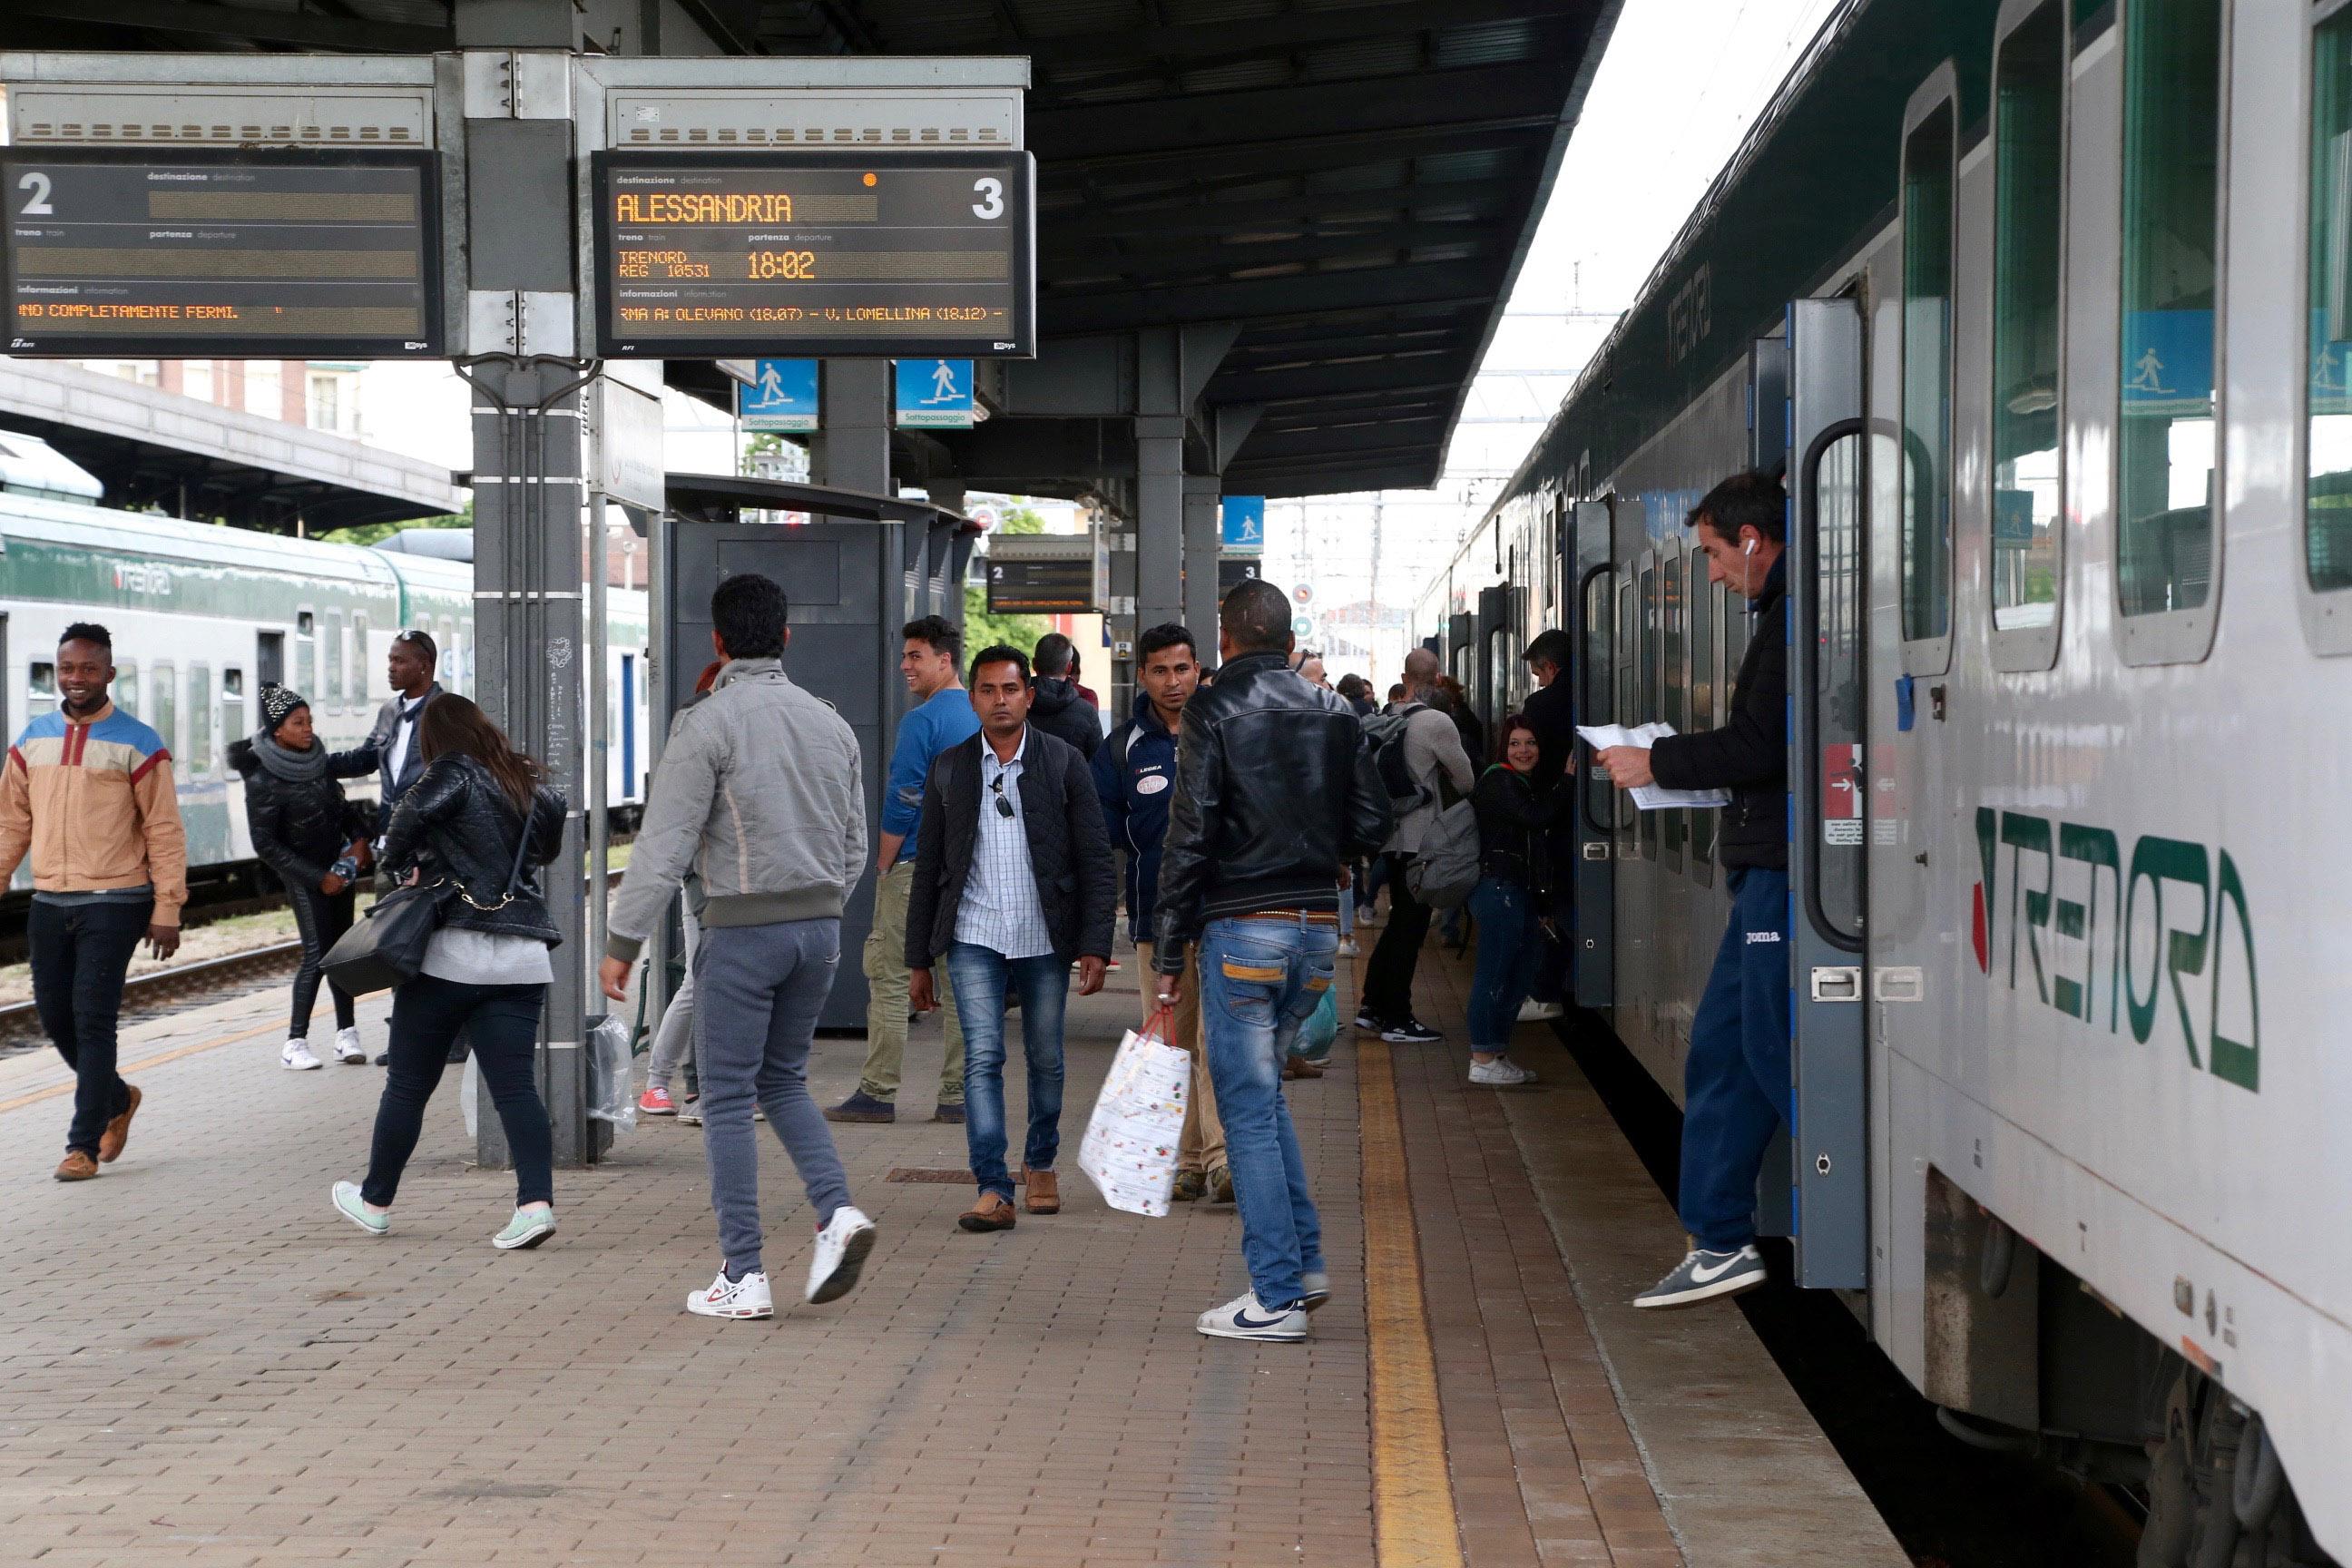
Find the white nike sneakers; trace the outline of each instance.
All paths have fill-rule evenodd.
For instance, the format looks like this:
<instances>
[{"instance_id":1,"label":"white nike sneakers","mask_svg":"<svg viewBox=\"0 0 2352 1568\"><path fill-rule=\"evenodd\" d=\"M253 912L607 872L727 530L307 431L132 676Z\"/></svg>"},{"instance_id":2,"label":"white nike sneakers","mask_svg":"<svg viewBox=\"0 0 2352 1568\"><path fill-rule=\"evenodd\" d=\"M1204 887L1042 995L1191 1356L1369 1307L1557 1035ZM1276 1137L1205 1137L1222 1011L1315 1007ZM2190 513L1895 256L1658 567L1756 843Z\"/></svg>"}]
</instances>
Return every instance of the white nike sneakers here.
<instances>
[{"instance_id":1,"label":"white nike sneakers","mask_svg":"<svg viewBox=\"0 0 2352 1568\"><path fill-rule=\"evenodd\" d=\"M828 1224L817 1233L805 1295L808 1302L819 1304L837 1300L856 1287L863 1263L876 1241L877 1231L873 1221L854 1206L845 1205L836 1209Z\"/></svg>"},{"instance_id":2,"label":"white nike sneakers","mask_svg":"<svg viewBox=\"0 0 2352 1568\"><path fill-rule=\"evenodd\" d=\"M361 1041L358 1028L339 1028L335 1036L334 1051L337 1061L343 1065L366 1065L370 1058Z\"/></svg>"},{"instance_id":3,"label":"white nike sneakers","mask_svg":"<svg viewBox=\"0 0 2352 1568\"><path fill-rule=\"evenodd\" d=\"M323 1065L311 1050L305 1038L289 1038L281 1050L281 1067L288 1070L304 1071L319 1069Z\"/></svg>"},{"instance_id":4,"label":"white nike sneakers","mask_svg":"<svg viewBox=\"0 0 2352 1568\"><path fill-rule=\"evenodd\" d=\"M1537 1075L1502 1057L1486 1062L1472 1061L1468 1070L1468 1082L1474 1086L1504 1088L1523 1086L1536 1081Z\"/></svg>"},{"instance_id":5,"label":"white nike sneakers","mask_svg":"<svg viewBox=\"0 0 2352 1568\"><path fill-rule=\"evenodd\" d=\"M1275 1342L1304 1342L1307 1336L1307 1314L1303 1307L1295 1305L1282 1310L1270 1310L1261 1306L1253 1290L1221 1307L1201 1314L1196 1322L1197 1331L1204 1336Z\"/></svg>"},{"instance_id":6,"label":"white nike sneakers","mask_svg":"<svg viewBox=\"0 0 2352 1568\"><path fill-rule=\"evenodd\" d=\"M1555 1002L1544 1002L1530 998L1521 1005L1517 1016L1517 1022L1537 1022L1559 1019L1564 1016L1564 1005Z\"/></svg>"},{"instance_id":7,"label":"white nike sneakers","mask_svg":"<svg viewBox=\"0 0 2352 1568\"><path fill-rule=\"evenodd\" d=\"M1635 1297L1633 1304L1642 1309L1677 1308L1717 1298L1740 1293L1765 1284L1769 1274L1758 1247L1749 1244L1735 1251L1719 1252L1696 1248L1657 1285Z\"/></svg>"},{"instance_id":8,"label":"white nike sneakers","mask_svg":"<svg viewBox=\"0 0 2352 1568\"><path fill-rule=\"evenodd\" d=\"M729 1280L722 1268L708 1289L690 1294L687 1300L687 1310L693 1314L723 1319L762 1319L773 1316L772 1296L767 1276L761 1271L748 1272L740 1279Z\"/></svg>"}]
</instances>

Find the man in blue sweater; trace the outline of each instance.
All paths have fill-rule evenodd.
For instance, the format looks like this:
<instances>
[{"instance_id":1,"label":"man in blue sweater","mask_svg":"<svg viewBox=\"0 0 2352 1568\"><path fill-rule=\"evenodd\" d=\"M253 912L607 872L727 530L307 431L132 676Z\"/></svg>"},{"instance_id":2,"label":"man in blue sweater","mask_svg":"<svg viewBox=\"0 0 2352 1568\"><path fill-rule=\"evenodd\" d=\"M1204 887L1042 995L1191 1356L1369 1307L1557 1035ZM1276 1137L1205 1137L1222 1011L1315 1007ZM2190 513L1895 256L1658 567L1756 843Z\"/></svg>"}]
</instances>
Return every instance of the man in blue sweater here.
<instances>
[{"instance_id":1,"label":"man in blue sweater","mask_svg":"<svg viewBox=\"0 0 2352 1568\"><path fill-rule=\"evenodd\" d=\"M872 928L864 946L863 969L868 984L867 1030L869 1047L857 1090L824 1114L835 1122L887 1123L894 1121L909 1018L909 973L905 961L907 919L923 791L934 759L980 731L979 719L959 679L962 632L942 617L926 616L906 624L900 668L913 702L900 722L883 794ZM946 1037L935 1121L963 1122L963 1038L954 996L941 971L938 988Z\"/></svg>"},{"instance_id":2,"label":"man in blue sweater","mask_svg":"<svg viewBox=\"0 0 2352 1568\"><path fill-rule=\"evenodd\" d=\"M1201 671L1190 630L1169 622L1143 631L1137 643L1138 680L1142 689L1133 716L1097 748L1091 763L1111 843L1126 855L1126 896L1138 952L1143 1017L1148 1020L1157 1008L1157 985L1150 978L1156 895L1176 768L1177 727L1183 706L1197 687ZM1202 1046L1199 994L1189 952L1183 989L1174 1010L1169 1042L1193 1055L1193 1071L1180 1146L1179 1173L1172 1196L1178 1201L1233 1202L1234 1188L1225 1156L1224 1138Z\"/></svg>"}]
</instances>

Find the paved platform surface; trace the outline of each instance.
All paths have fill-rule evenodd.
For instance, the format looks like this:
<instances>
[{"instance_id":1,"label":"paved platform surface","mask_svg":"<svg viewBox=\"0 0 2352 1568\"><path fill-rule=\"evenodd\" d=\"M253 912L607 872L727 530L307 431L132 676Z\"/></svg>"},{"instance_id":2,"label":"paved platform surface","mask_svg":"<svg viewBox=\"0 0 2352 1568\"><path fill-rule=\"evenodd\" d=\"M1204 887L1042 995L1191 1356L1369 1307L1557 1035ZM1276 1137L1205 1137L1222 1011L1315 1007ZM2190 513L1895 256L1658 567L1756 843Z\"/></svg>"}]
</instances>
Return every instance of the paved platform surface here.
<instances>
[{"instance_id":1,"label":"paved platform surface","mask_svg":"<svg viewBox=\"0 0 2352 1568\"><path fill-rule=\"evenodd\" d=\"M1342 1046L1328 1077L1290 1088L1339 1291L1303 1348L1202 1340L1192 1317L1244 1287L1232 1209L1193 1205L1156 1222L1108 1212L1075 1170L1076 1133L1133 1002L1131 956L1103 999L1072 1005L1063 1212L985 1238L955 1229L968 1187L883 1180L892 1168L961 1168L961 1129L929 1125L921 1097L897 1127L836 1129L858 1197L883 1232L864 1285L843 1303L782 1310L772 1324L713 1324L681 1310L716 1263L698 1137L672 1121L643 1123L594 1171L558 1172L559 1237L540 1251L500 1255L487 1245L512 1200L509 1177L469 1169L453 1071L444 1082L387 1238L367 1239L328 1211L328 1184L361 1171L380 1070L279 1071L275 994L201 1007L128 1034L122 1058L149 1097L126 1158L89 1184L49 1182L67 1116L66 1074L49 1052L0 1062L0 1560L44 1564L578 1563L1117 1564L1898 1563L1901 1554L1735 1312L1633 1324L1621 1301L1680 1246L1671 1217L1556 1043L1523 1030L1544 1087L1507 1096L1464 1087L1456 1048ZM808 1213L780 1148L764 1144L763 1198L780 1300L805 1267ZM816 1087L829 1100L854 1087L862 1042L821 1042ZM1423 1014L1458 1021L1464 974L1432 951ZM921 1086L938 1034L918 1029L907 1081ZM372 1049L386 1008L362 1006Z\"/></svg>"}]
</instances>

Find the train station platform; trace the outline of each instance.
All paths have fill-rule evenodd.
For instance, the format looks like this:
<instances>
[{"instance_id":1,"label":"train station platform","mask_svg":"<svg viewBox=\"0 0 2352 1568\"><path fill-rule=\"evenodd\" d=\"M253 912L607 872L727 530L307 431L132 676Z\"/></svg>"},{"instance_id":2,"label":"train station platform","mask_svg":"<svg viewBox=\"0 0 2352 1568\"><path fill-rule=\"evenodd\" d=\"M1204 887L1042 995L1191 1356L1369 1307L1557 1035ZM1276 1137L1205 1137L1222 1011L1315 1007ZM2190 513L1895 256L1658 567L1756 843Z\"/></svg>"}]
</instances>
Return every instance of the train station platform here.
<instances>
[{"instance_id":1,"label":"train station platform","mask_svg":"<svg viewBox=\"0 0 2352 1568\"><path fill-rule=\"evenodd\" d=\"M0 1534L6 1561L67 1568L142 1564L674 1563L1474 1565L1896 1565L1905 1555L1736 1310L1638 1315L1626 1304L1682 1247L1673 1215L1559 1043L1528 1026L1519 1053L1545 1081L1509 1094L1466 1088L1458 1050L1341 1040L1326 1078L1287 1086L1328 1235L1336 1295L1304 1347L1210 1342L1192 1318L1243 1288L1234 1210L1201 1204L1153 1221L1107 1211L1074 1166L1078 1131L1135 999L1131 953L1103 996L1071 1005L1064 1212L991 1237L962 1234L961 1130L926 1121L936 1025L915 1032L901 1125L835 1128L857 1195L882 1232L861 1289L831 1307L798 1304L808 1215L782 1150L763 1145L763 1195L781 1310L772 1323L712 1323L681 1310L716 1258L698 1135L670 1121L643 1122L594 1170L557 1172L560 1235L540 1251L501 1254L487 1245L511 1202L508 1176L470 1170L454 1080L444 1082L387 1238L362 1237L329 1210L329 1183L359 1173L381 1079L378 1068L278 1069L283 993L273 988L134 1026L121 1058L148 1097L124 1159L89 1184L52 1183L70 1083L47 1048L0 1061ZM1468 975L1433 946L1424 962L1424 1014L1459 1020ZM830 1100L853 1087L862 1042L822 1041L814 1086ZM381 996L362 1005L372 1049L387 1014Z\"/></svg>"}]
</instances>

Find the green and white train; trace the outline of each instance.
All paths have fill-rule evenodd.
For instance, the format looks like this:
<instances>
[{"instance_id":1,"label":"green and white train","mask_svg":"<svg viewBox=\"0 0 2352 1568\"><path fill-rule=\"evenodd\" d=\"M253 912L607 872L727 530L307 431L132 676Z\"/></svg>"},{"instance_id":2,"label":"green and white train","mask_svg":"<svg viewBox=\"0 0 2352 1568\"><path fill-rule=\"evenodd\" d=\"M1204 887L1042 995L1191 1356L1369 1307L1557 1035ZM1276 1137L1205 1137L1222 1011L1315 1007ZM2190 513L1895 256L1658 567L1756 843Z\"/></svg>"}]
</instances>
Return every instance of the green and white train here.
<instances>
[{"instance_id":1,"label":"green and white train","mask_svg":"<svg viewBox=\"0 0 2352 1568\"><path fill-rule=\"evenodd\" d=\"M2147 1496L2143 1565L2271 1568L2352 1559L2352 1250L2339 1228L2352 1214L2352 827L2343 723L2352 689L2352 4L2331 0L1865 0L1838 13L1421 610L1422 625L1494 719L1524 694L1517 650L1540 626L1570 628L1583 721L1717 723L1748 632L1742 605L1711 585L1683 521L1699 494L1733 469L1785 463L1790 486L1792 1139L1759 1192L1759 1212L1791 1239L1799 1283L1839 1291L1897 1368L1978 1440L2018 1444ZM1677 1098L1690 1022L1729 903L1708 812L1640 814L1593 777L1580 783L1576 992Z\"/></svg>"},{"instance_id":2,"label":"green and white train","mask_svg":"<svg viewBox=\"0 0 2352 1568\"><path fill-rule=\"evenodd\" d=\"M115 642L117 704L157 729L174 757L193 878L207 881L250 876L256 865L246 824L240 779L226 762L226 746L257 725L259 684L282 681L309 698L320 735L335 750L360 744L389 691L383 673L393 635L412 626L431 633L440 650L438 679L450 690L476 694L470 564L106 510L68 498L0 491L0 725L11 736L58 701L53 658L61 629L78 619L107 625ZM649 633L646 594L614 588L608 597L607 806L625 819L642 803L646 773L645 651ZM373 779L352 781L353 795L373 796Z\"/></svg>"}]
</instances>

